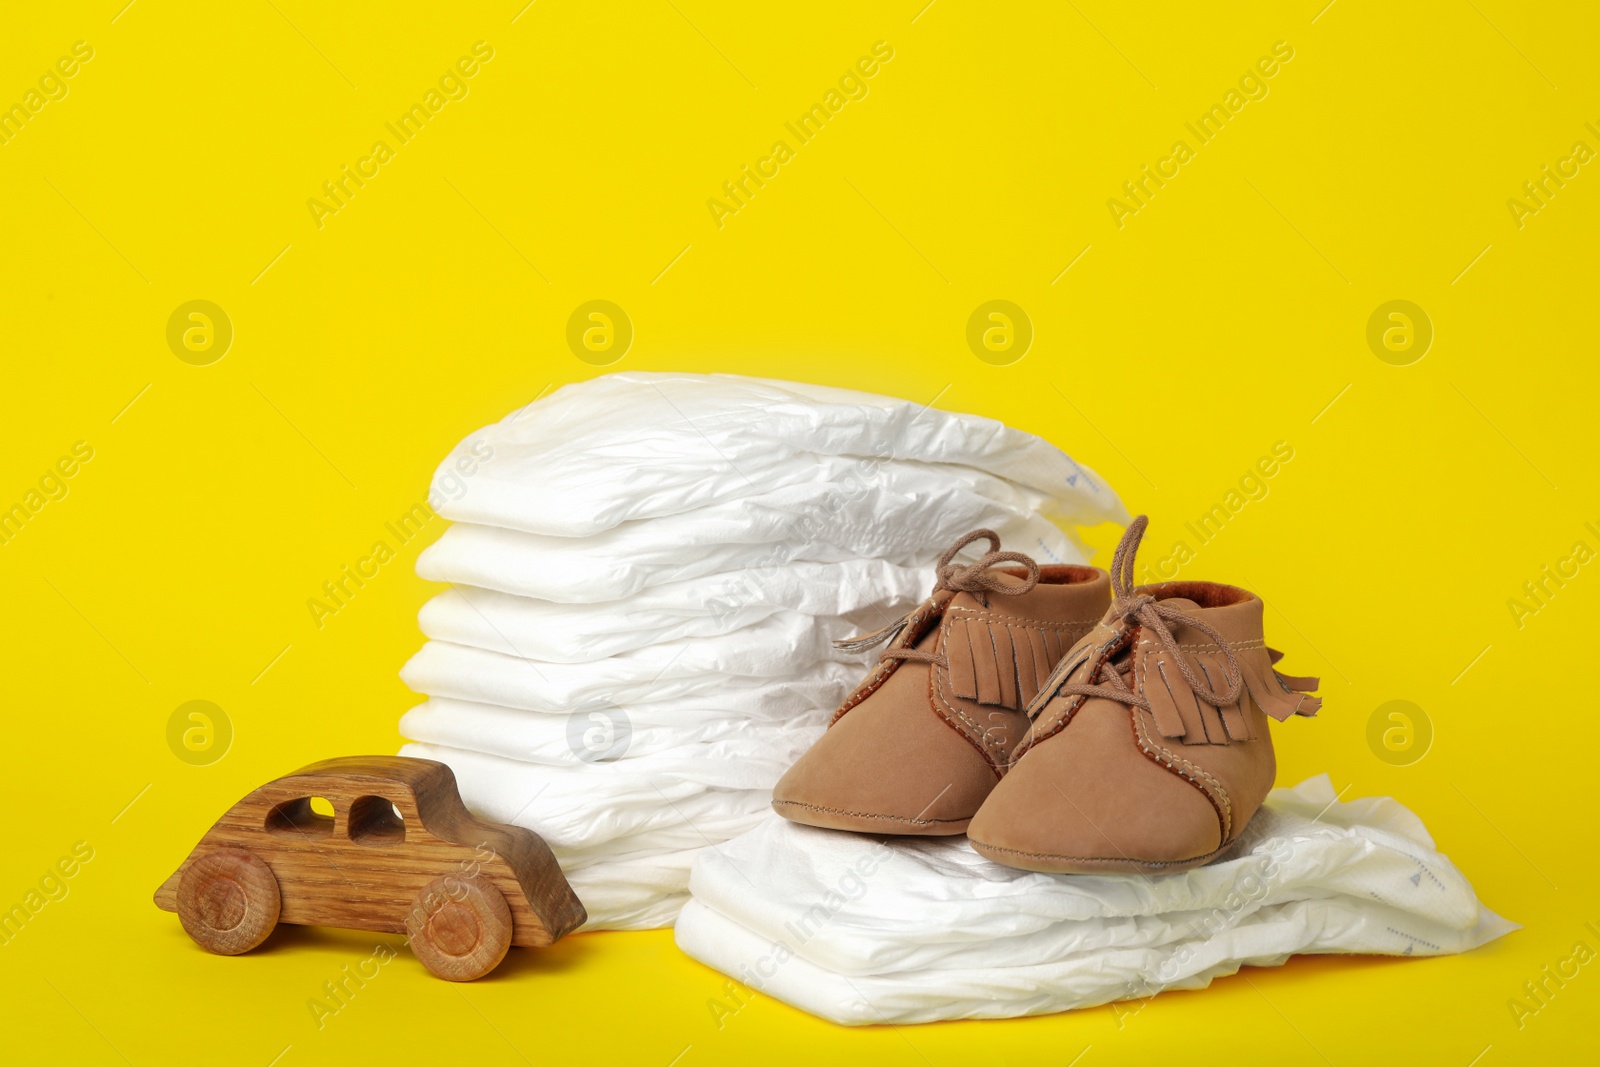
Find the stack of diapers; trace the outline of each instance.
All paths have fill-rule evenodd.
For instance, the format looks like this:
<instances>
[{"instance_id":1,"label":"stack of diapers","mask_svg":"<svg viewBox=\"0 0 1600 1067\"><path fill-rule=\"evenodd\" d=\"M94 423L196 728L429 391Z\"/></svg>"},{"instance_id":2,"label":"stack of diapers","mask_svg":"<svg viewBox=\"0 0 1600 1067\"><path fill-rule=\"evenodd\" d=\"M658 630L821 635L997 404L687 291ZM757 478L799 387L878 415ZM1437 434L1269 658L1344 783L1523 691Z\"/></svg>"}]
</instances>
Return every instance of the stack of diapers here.
<instances>
[{"instance_id":1,"label":"stack of diapers","mask_svg":"<svg viewBox=\"0 0 1600 1067\"><path fill-rule=\"evenodd\" d=\"M1171 875L1055 875L1020 871L992 863L974 852L964 838L879 838L801 826L772 816L741 837L700 855L691 874L692 900L681 913L675 939L684 952L744 984L824 1018L846 1025L1028 1016L1150 996L1165 989L1196 989L1245 965L1278 966L1295 953L1445 954L1466 951L1517 928L1480 905L1468 881L1435 847L1421 820L1390 797L1339 803L1327 775L1273 792L1230 853L1207 866Z\"/></svg>"},{"instance_id":2,"label":"stack of diapers","mask_svg":"<svg viewBox=\"0 0 1600 1067\"><path fill-rule=\"evenodd\" d=\"M529 827L548 841L597 929L669 926L685 902L690 865L697 855L756 826L768 811L773 783L819 734L867 663L832 649L831 640L877 629L929 594L937 554L973 527L989 527L1042 562L1086 562L1089 552L1068 529L1127 519L1113 491L1053 445L993 421L887 397L731 376L629 372L564 387L463 440L438 469L430 500L453 525L417 560L420 577L449 585L419 613L427 644L402 670L401 679L428 699L402 717L403 754L440 760L454 768L467 806L489 818Z\"/></svg>"}]
</instances>

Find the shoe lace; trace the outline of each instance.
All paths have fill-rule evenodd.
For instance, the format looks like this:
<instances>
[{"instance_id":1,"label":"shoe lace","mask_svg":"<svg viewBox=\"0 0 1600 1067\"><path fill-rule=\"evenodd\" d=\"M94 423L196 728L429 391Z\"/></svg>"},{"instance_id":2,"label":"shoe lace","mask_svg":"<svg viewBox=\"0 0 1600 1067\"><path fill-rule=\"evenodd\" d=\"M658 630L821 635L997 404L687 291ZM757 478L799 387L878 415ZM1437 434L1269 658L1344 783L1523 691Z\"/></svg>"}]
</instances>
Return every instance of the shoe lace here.
<instances>
[{"instance_id":1,"label":"shoe lace","mask_svg":"<svg viewBox=\"0 0 1600 1067\"><path fill-rule=\"evenodd\" d=\"M993 593L1008 596L1020 596L1033 590L1039 582L1041 574L1038 564L1029 555L1014 551L1000 551L1000 536L991 529L979 529L968 533L952 544L938 559L934 594L943 591L975 593L987 607L987 595ZM885 649L882 658L932 663L938 666L948 666L944 654L908 647ZM991 549L972 564L956 564L953 557L962 549L977 540L988 540ZM1027 573L1021 584L1007 584L990 571L1004 562L1024 565ZM888 636L889 641L899 632L897 628Z\"/></svg>"},{"instance_id":2,"label":"shoe lace","mask_svg":"<svg viewBox=\"0 0 1600 1067\"><path fill-rule=\"evenodd\" d=\"M1140 515L1130 524L1115 550L1111 570L1114 599L1107 618L1134 624L1153 634L1166 651L1198 699L1219 709L1238 702L1242 683L1242 671L1234 652L1222 634L1205 622L1147 594L1134 595L1134 562L1138 548L1148 524L1148 516ZM1214 641L1224 654L1226 687L1219 693L1192 668L1178 644L1168 623L1176 623L1196 629ZM1125 683L1120 671L1107 663L1089 681L1065 683L1057 691L1057 695L1100 697L1148 710L1151 702Z\"/></svg>"}]
</instances>

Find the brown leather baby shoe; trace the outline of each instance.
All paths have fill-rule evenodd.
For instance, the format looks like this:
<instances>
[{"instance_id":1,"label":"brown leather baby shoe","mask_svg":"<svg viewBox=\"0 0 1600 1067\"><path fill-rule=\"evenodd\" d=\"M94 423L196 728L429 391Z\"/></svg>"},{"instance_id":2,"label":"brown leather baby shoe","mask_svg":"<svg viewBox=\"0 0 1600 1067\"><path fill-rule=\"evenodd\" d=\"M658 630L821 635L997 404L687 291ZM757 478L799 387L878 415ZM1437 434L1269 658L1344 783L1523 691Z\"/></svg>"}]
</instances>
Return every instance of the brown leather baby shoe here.
<instances>
[{"instance_id":1,"label":"brown leather baby shoe","mask_svg":"<svg viewBox=\"0 0 1600 1067\"><path fill-rule=\"evenodd\" d=\"M1131 524L1116 551L1111 572L1116 599L1103 620L1065 657L1028 712L1032 726L1014 754L1012 768L971 822L968 839L980 853L1004 865L1034 871L1077 873L1165 873L1198 866L1221 854L1240 834L1273 785L1275 760L1266 717L1312 716L1320 706L1316 679L1281 676L1272 667L1281 655L1263 644L1263 601L1245 589L1207 582L1168 582L1133 588L1134 557L1148 520L1142 515Z\"/></svg>"},{"instance_id":2,"label":"brown leather baby shoe","mask_svg":"<svg viewBox=\"0 0 1600 1067\"><path fill-rule=\"evenodd\" d=\"M772 806L787 819L816 826L883 834L960 834L1009 766L1009 755L1029 725L1024 712L1061 657L1093 627L1110 600L1108 575L1094 567L1043 565L1018 552L1001 552L997 534L979 529L958 540L939 560L933 595L906 616L876 633L838 643L845 650L863 650L888 642L875 667L834 714L828 730L777 783ZM951 562L961 547L986 538L992 549L970 566Z\"/></svg>"}]
</instances>

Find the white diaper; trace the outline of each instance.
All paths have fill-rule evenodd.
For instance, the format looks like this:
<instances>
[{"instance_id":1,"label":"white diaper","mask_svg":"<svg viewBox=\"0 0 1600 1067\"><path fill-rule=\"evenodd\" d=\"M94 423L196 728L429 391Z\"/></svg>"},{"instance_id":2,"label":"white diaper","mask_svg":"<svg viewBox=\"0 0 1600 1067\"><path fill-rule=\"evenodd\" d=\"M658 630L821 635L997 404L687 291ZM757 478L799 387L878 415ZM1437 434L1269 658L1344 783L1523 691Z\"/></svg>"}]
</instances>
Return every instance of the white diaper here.
<instances>
[{"instance_id":1,"label":"white diaper","mask_svg":"<svg viewBox=\"0 0 1600 1067\"><path fill-rule=\"evenodd\" d=\"M874 630L892 618L883 605L911 603L925 596L933 581L931 562L910 568L876 560L853 560L832 564L801 562L778 567L735 571L652 587L623 600L581 604L566 604L459 583L423 605L418 624L427 637L552 662L587 662L685 638L714 637L743 630L777 614L846 620L847 626Z\"/></svg>"},{"instance_id":2,"label":"white diaper","mask_svg":"<svg viewBox=\"0 0 1600 1067\"><path fill-rule=\"evenodd\" d=\"M808 827L765 816L755 829L699 857L689 879L693 899L680 916L675 937L684 952L747 985L841 1024L903 1023L1041 1014L1148 996L1168 988L1200 988L1244 965L1274 966L1296 953L1444 954L1466 951L1517 927L1480 906L1467 879L1438 851L1418 818L1390 797L1339 802L1326 775L1274 792L1228 855L1204 867L1171 875L1053 875L1013 870L979 856L963 838L878 838Z\"/></svg>"},{"instance_id":3,"label":"white diaper","mask_svg":"<svg viewBox=\"0 0 1600 1067\"><path fill-rule=\"evenodd\" d=\"M645 757L713 751L718 759L732 760L797 758L825 729L821 717L809 715L810 705L795 705L794 714L753 721L741 708L706 714L686 701L676 702L676 710L666 711L657 706L606 707L564 714L551 714L435 697L409 710L400 721L401 734L417 741L549 766L573 766L590 762L635 761Z\"/></svg>"},{"instance_id":4,"label":"white diaper","mask_svg":"<svg viewBox=\"0 0 1600 1067\"><path fill-rule=\"evenodd\" d=\"M981 498L931 491L917 497L878 492L848 500L834 498L832 486L806 486L805 500L791 501L776 509L765 503L738 501L645 523L629 523L585 539L558 538L478 524L457 524L420 554L417 573L428 580L463 583L570 604L617 601L655 587L740 570L758 572L799 562L840 563L869 558L905 565L931 565L925 557L929 545L945 546L966 532L981 527L1009 530L1009 543L1027 547L1041 562L1082 561L1088 554L1050 524L1026 511L1002 509Z\"/></svg>"},{"instance_id":5,"label":"white diaper","mask_svg":"<svg viewBox=\"0 0 1600 1067\"><path fill-rule=\"evenodd\" d=\"M671 646L661 645L585 664L551 663L430 640L401 670L402 681L419 693L546 712L562 713L613 705L634 706L701 696L710 707L744 710L754 718L763 712L759 691L788 679L794 670L805 670L813 694L841 694L864 673L862 665L796 656L788 672L764 677L720 668L737 666L736 662L713 659L716 639L686 639Z\"/></svg>"},{"instance_id":6,"label":"white diaper","mask_svg":"<svg viewBox=\"0 0 1600 1067\"><path fill-rule=\"evenodd\" d=\"M907 400L806 384L723 375L624 371L564 387L463 440L442 463L433 482L442 515L453 521L494 525L564 537L588 537L630 520L659 518L804 483L833 483L846 491L892 481L891 470L903 464L942 464L951 478L963 467L1041 496L1040 514L1065 525L1115 521L1124 513L1116 496L1099 477L1044 440L990 419L931 408L931 398ZM829 466L830 456L852 462Z\"/></svg>"}]
</instances>

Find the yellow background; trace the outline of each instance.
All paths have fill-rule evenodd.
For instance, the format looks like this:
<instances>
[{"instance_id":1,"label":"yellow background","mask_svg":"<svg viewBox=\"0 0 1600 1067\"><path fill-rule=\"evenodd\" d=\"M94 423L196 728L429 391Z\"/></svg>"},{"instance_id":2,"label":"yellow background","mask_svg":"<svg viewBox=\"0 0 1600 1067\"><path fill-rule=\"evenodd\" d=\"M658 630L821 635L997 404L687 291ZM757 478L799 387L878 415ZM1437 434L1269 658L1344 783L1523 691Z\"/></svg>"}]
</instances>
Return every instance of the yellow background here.
<instances>
[{"instance_id":1,"label":"yellow background","mask_svg":"<svg viewBox=\"0 0 1600 1067\"><path fill-rule=\"evenodd\" d=\"M1594 439L1594 285L1600 173L1589 163L1520 228L1506 202L1600 127L1596 16L1581 5L1343 0L1229 5L896 3L474 2L403 4L101 2L9 6L0 25L0 104L18 100L80 39L95 54L0 152L4 223L0 502L18 503L78 440L95 455L1 551L8 759L0 904L19 903L58 857L85 840L95 856L0 954L7 1059L80 1063L548 1062L581 1056L658 1065L750 1062L1128 1063L1195 1049L1226 1062L1535 1063L1591 1057L1600 981L1591 964L1519 1027L1507 1003L1599 927L1590 714L1600 567L1591 562L1519 625L1507 603L1581 541L1600 550ZM1154 518L1149 548L1164 551L1280 440L1295 456L1184 571L1257 587L1288 670L1323 676L1324 714L1277 728L1281 784L1326 771L1347 797L1392 793L1414 809L1490 905L1526 928L1463 958L1302 959L1149 1002L1038 1019L846 1031L759 996L718 1028L707 1005L723 980L677 952L668 933L582 935L465 988L437 982L404 953L319 1031L306 1002L372 952L372 934L291 930L245 959L206 956L149 897L216 815L253 786L327 754L394 750L417 608L434 591L410 570L438 520L319 631L304 603L419 499L449 446L549 387L602 373L566 348L568 314L597 297L624 307L637 334L619 369L722 371L852 386L993 416L1061 444ZM305 206L480 39L495 57L320 230ZM720 230L705 204L881 40L895 57ZM1159 158L1279 40L1295 57L1120 230L1106 202ZM1036 332L1031 352L1008 367L980 362L964 341L969 313L990 298L1024 307ZM1392 298L1416 302L1434 323L1432 350L1409 367L1380 362L1365 342L1368 316ZM167 348L167 318L192 298L225 308L236 337L219 363L191 367ZM222 706L236 734L223 760L190 767L166 746L168 716L193 698ZM1368 717L1395 698L1420 706L1436 735L1421 761L1393 767L1368 747Z\"/></svg>"}]
</instances>

